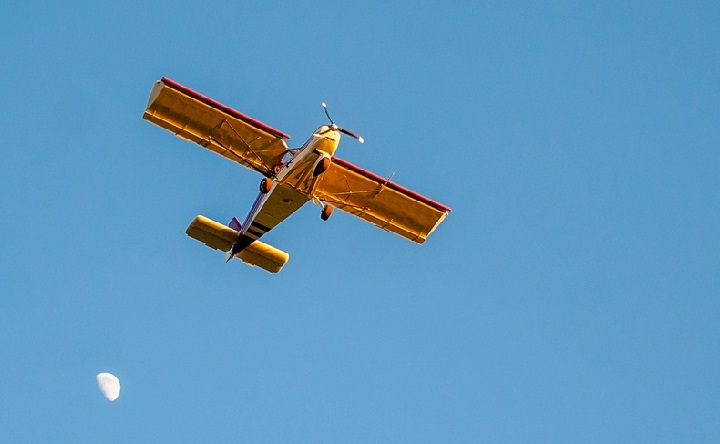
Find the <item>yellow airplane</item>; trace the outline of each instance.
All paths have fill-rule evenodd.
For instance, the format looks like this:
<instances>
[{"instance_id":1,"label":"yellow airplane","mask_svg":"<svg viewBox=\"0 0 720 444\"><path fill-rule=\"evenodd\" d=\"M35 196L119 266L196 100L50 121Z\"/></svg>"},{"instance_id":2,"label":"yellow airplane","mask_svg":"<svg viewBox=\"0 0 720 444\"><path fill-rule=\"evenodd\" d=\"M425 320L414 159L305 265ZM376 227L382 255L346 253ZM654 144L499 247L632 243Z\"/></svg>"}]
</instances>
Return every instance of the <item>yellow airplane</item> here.
<instances>
[{"instance_id":1,"label":"yellow airplane","mask_svg":"<svg viewBox=\"0 0 720 444\"><path fill-rule=\"evenodd\" d=\"M227 226L199 215L191 222L185 233L212 248L227 252L227 261L236 256L247 264L256 265L270 272L278 272L289 259L290 255L258 240L311 199L321 205L321 220L327 220L335 207L368 221L385 230L396 233L418 243L423 243L427 237L444 219L450 211L448 207L334 156L342 134L348 135L363 143L363 139L349 130L338 127L331 118L324 103L323 107L330 123L317 129L303 146L297 149L289 149L284 139L289 139L288 135L198 93L167 78L162 78L153 86L143 118L161 127L260 173L264 176L260 183L260 192L243 224L235 218Z\"/></svg>"}]
</instances>

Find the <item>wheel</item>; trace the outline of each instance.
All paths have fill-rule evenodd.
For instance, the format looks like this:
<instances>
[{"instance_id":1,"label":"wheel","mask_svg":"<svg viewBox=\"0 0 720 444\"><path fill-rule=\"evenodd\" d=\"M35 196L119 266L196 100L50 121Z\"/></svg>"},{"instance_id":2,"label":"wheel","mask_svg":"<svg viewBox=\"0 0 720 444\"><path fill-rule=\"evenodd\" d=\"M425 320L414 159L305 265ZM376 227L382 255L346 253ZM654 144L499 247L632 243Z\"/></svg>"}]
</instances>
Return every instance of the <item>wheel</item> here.
<instances>
[{"instance_id":1,"label":"wheel","mask_svg":"<svg viewBox=\"0 0 720 444\"><path fill-rule=\"evenodd\" d=\"M316 176L320 175L328 169L331 163L331 159L327 157L323 157L323 158L316 166L313 172L313 175Z\"/></svg>"},{"instance_id":2,"label":"wheel","mask_svg":"<svg viewBox=\"0 0 720 444\"><path fill-rule=\"evenodd\" d=\"M260 192L264 194L269 192L272 188L273 183L272 179L266 177L261 180L259 188Z\"/></svg>"},{"instance_id":3,"label":"wheel","mask_svg":"<svg viewBox=\"0 0 720 444\"><path fill-rule=\"evenodd\" d=\"M326 204L322 210L321 214L321 218L323 221L327 221L330 217L334 209L334 207L328 204Z\"/></svg>"}]
</instances>

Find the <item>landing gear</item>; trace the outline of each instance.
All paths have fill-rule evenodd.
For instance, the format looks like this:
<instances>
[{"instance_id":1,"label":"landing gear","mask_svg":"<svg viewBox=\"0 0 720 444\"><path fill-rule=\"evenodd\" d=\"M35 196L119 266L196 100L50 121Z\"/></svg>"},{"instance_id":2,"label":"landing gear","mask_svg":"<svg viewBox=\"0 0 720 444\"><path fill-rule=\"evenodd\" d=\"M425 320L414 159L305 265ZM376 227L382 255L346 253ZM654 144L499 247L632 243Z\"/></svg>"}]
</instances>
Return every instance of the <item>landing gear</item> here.
<instances>
[{"instance_id":1,"label":"landing gear","mask_svg":"<svg viewBox=\"0 0 720 444\"><path fill-rule=\"evenodd\" d=\"M273 183L272 179L266 177L261 180L259 188L260 192L264 194L268 193L272 188Z\"/></svg>"},{"instance_id":2,"label":"landing gear","mask_svg":"<svg viewBox=\"0 0 720 444\"><path fill-rule=\"evenodd\" d=\"M313 176L317 176L321 174L327 170L330 167L331 161L329 157L323 157L321 161L317 164L313 172Z\"/></svg>"},{"instance_id":3,"label":"landing gear","mask_svg":"<svg viewBox=\"0 0 720 444\"><path fill-rule=\"evenodd\" d=\"M321 214L321 218L323 221L327 221L330 217L333 212L334 208L334 207L329 204L325 204L325 205L322 210Z\"/></svg>"}]
</instances>

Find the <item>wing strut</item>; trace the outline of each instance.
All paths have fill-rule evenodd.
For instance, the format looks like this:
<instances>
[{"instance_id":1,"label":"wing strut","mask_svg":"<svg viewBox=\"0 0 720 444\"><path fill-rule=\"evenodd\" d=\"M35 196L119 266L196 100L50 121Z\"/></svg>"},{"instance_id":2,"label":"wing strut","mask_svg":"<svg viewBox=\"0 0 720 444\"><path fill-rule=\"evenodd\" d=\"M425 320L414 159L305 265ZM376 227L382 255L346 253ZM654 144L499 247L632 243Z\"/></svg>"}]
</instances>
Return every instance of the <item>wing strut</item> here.
<instances>
[{"instance_id":1,"label":"wing strut","mask_svg":"<svg viewBox=\"0 0 720 444\"><path fill-rule=\"evenodd\" d=\"M257 158L268 171L273 171L273 168L267 165L262 157L253 149L252 144L256 141L261 139L258 136L251 144L244 140L244 139L227 119L225 119L221 122L220 127L224 122L228 125L236 136L246 145L248 150ZM231 148L230 152L241 158L243 157L237 155ZM219 144L221 142L217 141ZM224 145L223 147L227 149Z\"/></svg>"}]
</instances>

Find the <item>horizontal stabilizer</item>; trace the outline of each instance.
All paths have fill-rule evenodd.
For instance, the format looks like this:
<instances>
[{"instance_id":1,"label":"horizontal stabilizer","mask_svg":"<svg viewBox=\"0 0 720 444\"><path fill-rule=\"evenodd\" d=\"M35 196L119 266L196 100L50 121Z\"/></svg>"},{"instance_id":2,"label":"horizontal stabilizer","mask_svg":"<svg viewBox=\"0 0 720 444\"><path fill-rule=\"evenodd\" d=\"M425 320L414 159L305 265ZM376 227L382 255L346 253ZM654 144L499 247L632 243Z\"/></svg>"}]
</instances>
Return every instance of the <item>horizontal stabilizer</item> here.
<instances>
[{"instance_id":1,"label":"horizontal stabilizer","mask_svg":"<svg viewBox=\"0 0 720 444\"><path fill-rule=\"evenodd\" d=\"M186 230L186 234L214 249L228 252L239 235L239 232L229 227L205 217L201 215L197 215L193 220ZM288 254L260 241L256 240L242 251L235 255L245 263L252 265L256 265L268 271L275 273L281 270L289 258Z\"/></svg>"}]
</instances>

